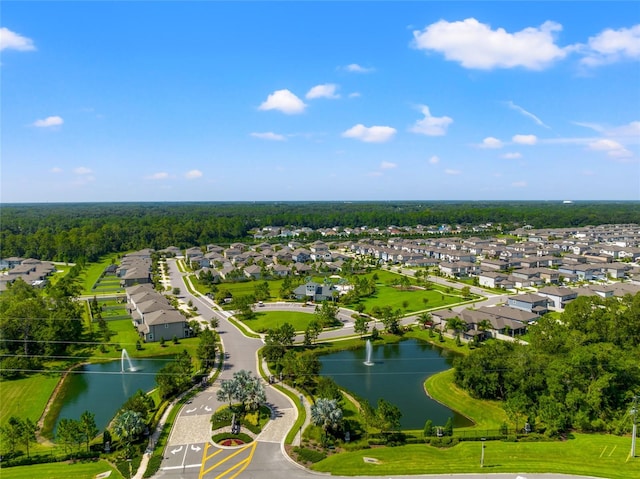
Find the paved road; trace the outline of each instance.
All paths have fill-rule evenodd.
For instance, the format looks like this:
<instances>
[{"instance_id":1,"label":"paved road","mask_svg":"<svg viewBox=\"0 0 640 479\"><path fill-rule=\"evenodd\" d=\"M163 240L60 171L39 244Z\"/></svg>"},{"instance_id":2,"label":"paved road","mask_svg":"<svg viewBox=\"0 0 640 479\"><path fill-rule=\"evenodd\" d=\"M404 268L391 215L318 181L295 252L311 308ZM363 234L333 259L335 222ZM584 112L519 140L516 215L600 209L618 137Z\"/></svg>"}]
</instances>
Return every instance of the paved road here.
<instances>
[{"instance_id":1,"label":"paved road","mask_svg":"<svg viewBox=\"0 0 640 479\"><path fill-rule=\"evenodd\" d=\"M175 260L167 260L168 277L163 280L166 285L181 288L181 300L197 305L201 323L206 324L215 316L219 322L218 331L224 347L225 354L223 370L216 382L198 393L189 403L184 405L178 415L168 441L160 471L154 476L159 478L202 479L224 478L261 479L267 478L288 479L308 479L319 476L290 461L283 448L284 439L294 422L298 411L288 398L270 386L266 384L267 400L273 412L273 419L253 443L237 448L224 448L211 444L210 415L221 405L215 396L221 380L232 377L233 372L243 369L251 371L257 376L257 351L263 344L261 340L246 337L227 320L229 313L221 310L208 298L191 295L184 283L184 273L179 272ZM394 475L393 478L404 479L443 477L458 479L504 478L509 479L579 479L583 476L572 476L541 474L513 474L468 474L437 476L432 475L408 476ZM323 338L337 337L352 333L353 323L350 310L341 309L340 317L345 325L342 329L321 333ZM302 310L312 312L309 306L283 304L264 304L265 310ZM413 322L415 318L404 318L403 323ZM361 476L372 479L380 479L380 476Z\"/></svg>"}]
</instances>

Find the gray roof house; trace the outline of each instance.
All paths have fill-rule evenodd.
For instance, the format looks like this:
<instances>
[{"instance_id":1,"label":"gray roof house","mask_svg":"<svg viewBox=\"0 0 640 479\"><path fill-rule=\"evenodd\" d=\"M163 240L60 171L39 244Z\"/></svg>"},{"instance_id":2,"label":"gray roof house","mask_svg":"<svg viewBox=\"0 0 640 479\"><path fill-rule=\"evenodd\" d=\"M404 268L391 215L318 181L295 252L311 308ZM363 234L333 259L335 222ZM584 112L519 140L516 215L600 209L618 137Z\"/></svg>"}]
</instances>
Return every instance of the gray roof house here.
<instances>
[{"instance_id":1,"label":"gray roof house","mask_svg":"<svg viewBox=\"0 0 640 479\"><path fill-rule=\"evenodd\" d=\"M294 289L294 294L298 300L307 300L317 302L328 300L333 298L333 293L337 291L334 286L331 286L320 284L313 282L308 282L308 283L301 285Z\"/></svg>"}]
</instances>

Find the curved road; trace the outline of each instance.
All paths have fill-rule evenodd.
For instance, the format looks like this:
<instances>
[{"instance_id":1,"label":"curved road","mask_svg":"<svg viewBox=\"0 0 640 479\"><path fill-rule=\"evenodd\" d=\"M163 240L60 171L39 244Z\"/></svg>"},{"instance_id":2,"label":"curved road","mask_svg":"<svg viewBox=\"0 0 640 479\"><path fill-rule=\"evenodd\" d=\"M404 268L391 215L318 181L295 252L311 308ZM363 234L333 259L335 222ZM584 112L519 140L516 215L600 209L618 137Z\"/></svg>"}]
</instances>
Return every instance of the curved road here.
<instances>
[{"instance_id":1,"label":"curved road","mask_svg":"<svg viewBox=\"0 0 640 479\"><path fill-rule=\"evenodd\" d=\"M191 295L184 282L185 273L180 272L175 259L167 261L168 273L165 283L181 289L181 298L186 304L190 299L197 308L202 322L208 322L215 316L219 322L218 331L225 353L223 370L216 381L200 392L188 403L183 406L176 419L167 444L160 470L154 477L162 478L199 479L271 478L284 479L308 479L318 475L293 462L284 451L284 439L296 420L297 410L289 398L265 383L268 403L272 410L272 419L253 443L239 448L222 448L211 444L210 415L222 404L215 398L221 380L231 378L234 372L243 369L251 371L259 377L257 365L257 352L263 344L262 340L245 337L228 319L229 313L223 311L209 298ZM566 475L509 473L505 474L471 474L447 475L448 478L469 479L493 478L518 479L574 479L582 477ZM289 303L263 305L265 309L297 309L309 311L309 307L295 306ZM347 328L354 328L350 310L341 309L340 318ZM343 328L321 334L323 338L346 336ZM431 475L417 476L407 476L395 475L399 479L414 479L418 477L440 477ZM402 319L404 324L415 321L415 316ZM377 479L381 476L360 476Z\"/></svg>"}]
</instances>

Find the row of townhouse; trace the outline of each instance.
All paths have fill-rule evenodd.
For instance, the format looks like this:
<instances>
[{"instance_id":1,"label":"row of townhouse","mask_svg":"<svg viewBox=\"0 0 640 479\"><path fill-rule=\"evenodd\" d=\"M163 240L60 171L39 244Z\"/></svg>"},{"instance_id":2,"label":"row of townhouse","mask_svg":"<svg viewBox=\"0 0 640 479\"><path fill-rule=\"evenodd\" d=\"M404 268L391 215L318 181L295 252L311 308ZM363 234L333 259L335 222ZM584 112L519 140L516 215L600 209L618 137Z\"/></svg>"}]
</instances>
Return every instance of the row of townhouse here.
<instances>
[{"instance_id":1,"label":"row of townhouse","mask_svg":"<svg viewBox=\"0 0 640 479\"><path fill-rule=\"evenodd\" d=\"M150 249L145 249L129 254L122 257L121 261L116 270L116 275L120 280L120 284L124 288L138 284L147 284L152 282L152 261L151 257L154 250Z\"/></svg>"},{"instance_id":2,"label":"row of townhouse","mask_svg":"<svg viewBox=\"0 0 640 479\"><path fill-rule=\"evenodd\" d=\"M47 283L48 279L56 270L55 265L51 262L45 262L31 258L10 257L8 258L0 259L0 270L3 270L0 274L0 292L6 290L8 286L19 278L28 284L39 287L43 287Z\"/></svg>"},{"instance_id":3,"label":"row of townhouse","mask_svg":"<svg viewBox=\"0 0 640 479\"><path fill-rule=\"evenodd\" d=\"M154 342L163 340L169 340L175 337L179 339L190 337L192 332L185 317L171 305L165 296L153 289L152 284L138 284L126 288L127 308L140 337L146 342Z\"/></svg>"}]
</instances>

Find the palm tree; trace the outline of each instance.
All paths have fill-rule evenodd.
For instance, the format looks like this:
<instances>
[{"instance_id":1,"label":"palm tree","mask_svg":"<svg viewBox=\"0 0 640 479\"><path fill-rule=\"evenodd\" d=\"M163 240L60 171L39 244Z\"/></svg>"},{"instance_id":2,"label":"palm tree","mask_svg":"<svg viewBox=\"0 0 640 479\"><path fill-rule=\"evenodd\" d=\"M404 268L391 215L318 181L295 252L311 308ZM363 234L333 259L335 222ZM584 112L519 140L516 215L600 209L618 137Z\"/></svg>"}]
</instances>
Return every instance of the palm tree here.
<instances>
[{"instance_id":1,"label":"palm tree","mask_svg":"<svg viewBox=\"0 0 640 479\"><path fill-rule=\"evenodd\" d=\"M231 409L233 399L235 395L236 387L236 383L232 380L222 380L220 385L220 389L217 391L216 396L219 401L229 401L229 408Z\"/></svg>"},{"instance_id":2,"label":"palm tree","mask_svg":"<svg viewBox=\"0 0 640 479\"><path fill-rule=\"evenodd\" d=\"M492 325L490 321L486 319L483 319L477 323L477 329L480 331L485 332L491 329Z\"/></svg>"},{"instance_id":3,"label":"palm tree","mask_svg":"<svg viewBox=\"0 0 640 479\"><path fill-rule=\"evenodd\" d=\"M311 416L311 420L314 425L323 427L324 439L325 441L329 430L335 431L340 427L343 417L343 411L339 408L335 399L320 398L310 407Z\"/></svg>"},{"instance_id":4,"label":"palm tree","mask_svg":"<svg viewBox=\"0 0 640 479\"><path fill-rule=\"evenodd\" d=\"M466 323L458 317L456 316L447 320L447 329L452 329L457 337L459 337L460 331L466 328Z\"/></svg>"},{"instance_id":5,"label":"palm tree","mask_svg":"<svg viewBox=\"0 0 640 479\"><path fill-rule=\"evenodd\" d=\"M131 410L126 410L122 412L115 418L113 428L114 433L123 441L128 458L131 441L141 434L145 427L145 424L143 419L139 413Z\"/></svg>"},{"instance_id":6,"label":"palm tree","mask_svg":"<svg viewBox=\"0 0 640 479\"><path fill-rule=\"evenodd\" d=\"M418 317L418 321L421 325L423 329L425 329L433 324L433 319L431 314L427 312L423 312L425 313L421 313Z\"/></svg>"}]
</instances>

